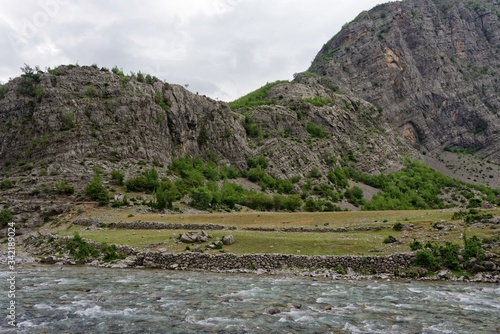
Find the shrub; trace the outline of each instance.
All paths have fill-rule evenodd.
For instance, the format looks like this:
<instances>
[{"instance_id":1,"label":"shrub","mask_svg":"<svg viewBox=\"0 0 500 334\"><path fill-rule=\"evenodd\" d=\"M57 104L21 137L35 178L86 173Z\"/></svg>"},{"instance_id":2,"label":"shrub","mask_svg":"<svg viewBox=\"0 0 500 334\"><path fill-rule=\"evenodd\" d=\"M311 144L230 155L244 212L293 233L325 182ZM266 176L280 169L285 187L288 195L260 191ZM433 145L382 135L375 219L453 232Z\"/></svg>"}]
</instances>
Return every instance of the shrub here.
<instances>
[{"instance_id":1,"label":"shrub","mask_svg":"<svg viewBox=\"0 0 500 334\"><path fill-rule=\"evenodd\" d=\"M264 193L252 191L248 192L243 201L243 205L255 210L259 210L263 211L270 210L274 207L274 203L272 198Z\"/></svg>"},{"instance_id":2,"label":"shrub","mask_svg":"<svg viewBox=\"0 0 500 334\"><path fill-rule=\"evenodd\" d=\"M7 91L4 87L0 87L0 100L4 98L7 92Z\"/></svg>"},{"instance_id":3,"label":"shrub","mask_svg":"<svg viewBox=\"0 0 500 334\"><path fill-rule=\"evenodd\" d=\"M463 256L466 261L470 259L471 258L475 258L479 261L485 260L484 259L485 255L484 251L482 247L482 243L476 235L472 236L471 238L467 238L465 231L463 234L464 247Z\"/></svg>"},{"instance_id":4,"label":"shrub","mask_svg":"<svg viewBox=\"0 0 500 334\"><path fill-rule=\"evenodd\" d=\"M11 212L7 209L2 209L4 210L0 211L0 226L3 227L7 226L13 220L13 216Z\"/></svg>"},{"instance_id":5,"label":"shrub","mask_svg":"<svg viewBox=\"0 0 500 334\"><path fill-rule=\"evenodd\" d=\"M467 214L467 212L463 210L459 210L458 212L454 212L451 219L453 220L457 220L462 218L466 216Z\"/></svg>"},{"instance_id":6,"label":"shrub","mask_svg":"<svg viewBox=\"0 0 500 334\"><path fill-rule=\"evenodd\" d=\"M328 132L326 132L322 126L311 122L309 122L308 124L307 122L306 128L307 132L313 137L318 138L324 138L328 137Z\"/></svg>"},{"instance_id":7,"label":"shrub","mask_svg":"<svg viewBox=\"0 0 500 334\"><path fill-rule=\"evenodd\" d=\"M337 187L342 189L347 187L348 185L348 177L346 173L342 168L337 166L333 169L335 170L330 170L327 175L328 180L332 183Z\"/></svg>"},{"instance_id":8,"label":"shrub","mask_svg":"<svg viewBox=\"0 0 500 334\"><path fill-rule=\"evenodd\" d=\"M268 105L276 103L268 98L268 92L270 88L281 83L288 82L286 81L274 81L276 82L269 83L246 95L232 102L227 103L231 109L236 109L253 107L263 105Z\"/></svg>"},{"instance_id":9,"label":"shrub","mask_svg":"<svg viewBox=\"0 0 500 334\"><path fill-rule=\"evenodd\" d=\"M417 240L415 240L411 243L410 244L410 248L413 252L414 251L418 250L423 249L423 245Z\"/></svg>"},{"instance_id":10,"label":"shrub","mask_svg":"<svg viewBox=\"0 0 500 334\"><path fill-rule=\"evenodd\" d=\"M240 175L240 173L236 167L231 166L223 165L220 170L221 176L222 178L233 179L238 178Z\"/></svg>"},{"instance_id":11,"label":"shrub","mask_svg":"<svg viewBox=\"0 0 500 334\"><path fill-rule=\"evenodd\" d=\"M82 238L77 231L74 235L73 239L66 241L66 247L69 251L73 258L80 261L83 261L90 257L97 257L100 255L98 250L94 247L86 242Z\"/></svg>"},{"instance_id":12,"label":"shrub","mask_svg":"<svg viewBox=\"0 0 500 334\"><path fill-rule=\"evenodd\" d=\"M303 203L302 199L297 195L289 195L291 196L287 196L284 204L286 210L294 212L302 207Z\"/></svg>"},{"instance_id":13,"label":"shrub","mask_svg":"<svg viewBox=\"0 0 500 334\"><path fill-rule=\"evenodd\" d=\"M428 249L422 249L417 252L415 257L414 264L420 266L427 268L431 270L435 270L439 269L439 265L438 260L434 254Z\"/></svg>"},{"instance_id":14,"label":"shrub","mask_svg":"<svg viewBox=\"0 0 500 334\"><path fill-rule=\"evenodd\" d=\"M96 201L101 205L103 205L108 204L110 200L110 196L108 191L102 184L100 176L98 173L94 173L93 179L90 184L87 185L86 190L86 194L92 199Z\"/></svg>"},{"instance_id":15,"label":"shrub","mask_svg":"<svg viewBox=\"0 0 500 334\"><path fill-rule=\"evenodd\" d=\"M144 192L151 193L155 191L159 185L159 178L158 173L155 168L153 168L144 170L143 175L131 179L126 181L125 185L127 191L131 191Z\"/></svg>"},{"instance_id":16,"label":"shrub","mask_svg":"<svg viewBox=\"0 0 500 334\"><path fill-rule=\"evenodd\" d=\"M204 176L205 176L207 180L216 181L218 181L220 178L221 177L220 172L218 168L214 162L210 162L204 166L202 172Z\"/></svg>"},{"instance_id":17,"label":"shrub","mask_svg":"<svg viewBox=\"0 0 500 334\"><path fill-rule=\"evenodd\" d=\"M309 177L317 179L321 178L321 174L319 170L315 165L310 171L309 176Z\"/></svg>"},{"instance_id":18,"label":"shrub","mask_svg":"<svg viewBox=\"0 0 500 334\"><path fill-rule=\"evenodd\" d=\"M419 241L415 240L410 244L410 248L414 251L417 250L414 264L422 266L432 270L436 270L443 266L452 270L461 270L460 265L460 260L467 261L471 258L475 258L479 261L484 260L484 251L480 240L475 236L469 239L466 237L466 233L464 231L464 248L462 252L460 252L460 245L451 242L447 242L443 245L427 242L424 247Z\"/></svg>"},{"instance_id":19,"label":"shrub","mask_svg":"<svg viewBox=\"0 0 500 334\"><path fill-rule=\"evenodd\" d=\"M155 96L155 103L160 106L163 110L168 111L170 110L170 102L166 99L161 91L156 91Z\"/></svg>"},{"instance_id":20,"label":"shrub","mask_svg":"<svg viewBox=\"0 0 500 334\"><path fill-rule=\"evenodd\" d=\"M286 197L283 195L279 194L275 194L273 197L273 206L275 210L279 211L285 209L285 203Z\"/></svg>"},{"instance_id":21,"label":"shrub","mask_svg":"<svg viewBox=\"0 0 500 334\"><path fill-rule=\"evenodd\" d=\"M191 198L192 200L191 205L196 208L198 209L205 210L209 207L212 201L213 197L213 195L211 191L206 187L197 187L199 188L194 188L191 192Z\"/></svg>"},{"instance_id":22,"label":"shrub","mask_svg":"<svg viewBox=\"0 0 500 334\"><path fill-rule=\"evenodd\" d=\"M249 168L254 168L261 167L262 169L266 169L269 165L268 159L264 156L262 155L257 156L259 157L254 158L252 157L248 158L247 164Z\"/></svg>"},{"instance_id":23,"label":"shrub","mask_svg":"<svg viewBox=\"0 0 500 334\"><path fill-rule=\"evenodd\" d=\"M244 195L245 191L242 187L236 184L228 182L223 182L220 192L220 203L226 206L231 209L233 209L237 203L241 203Z\"/></svg>"},{"instance_id":24,"label":"shrub","mask_svg":"<svg viewBox=\"0 0 500 334\"><path fill-rule=\"evenodd\" d=\"M208 134L207 130L205 126L201 126L199 134L197 140L197 142L199 146L203 146L207 144L208 140Z\"/></svg>"},{"instance_id":25,"label":"shrub","mask_svg":"<svg viewBox=\"0 0 500 334\"><path fill-rule=\"evenodd\" d=\"M113 71L111 72L121 77L124 77L125 76L122 70L120 69L116 66L114 66L111 71Z\"/></svg>"},{"instance_id":26,"label":"shrub","mask_svg":"<svg viewBox=\"0 0 500 334\"><path fill-rule=\"evenodd\" d=\"M454 243L448 242L443 246L440 246L439 251L444 266L452 270L459 270L460 266L458 258L459 252L459 245Z\"/></svg>"},{"instance_id":27,"label":"shrub","mask_svg":"<svg viewBox=\"0 0 500 334\"><path fill-rule=\"evenodd\" d=\"M349 203L350 203L356 206L360 206L363 202L363 198L364 196L363 191L360 187L355 186L345 191L345 197Z\"/></svg>"},{"instance_id":28,"label":"shrub","mask_svg":"<svg viewBox=\"0 0 500 334\"><path fill-rule=\"evenodd\" d=\"M465 218L465 222L467 223L471 223L476 221L480 221L484 219L488 219L493 218L493 215L489 213L484 214L480 213L474 209L469 210L478 213L469 213Z\"/></svg>"},{"instance_id":29,"label":"shrub","mask_svg":"<svg viewBox=\"0 0 500 334\"><path fill-rule=\"evenodd\" d=\"M308 197L305 202L304 205L304 210L310 212L322 211L321 210L321 206L319 202L310 197Z\"/></svg>"},{"instance_id":30,"label":"shrub","mask_svg":"<svg viewBox=\"0 0 500 334\"><path fill-rule=\"evenodd\" d=\"M105 243L104 242L101 246L101 250L103 254L103 260L106 262L111 262L117 260L124 259L126 258L126 254L121 253L117 252L116 247L115 245L109 245Z\"/></svg>"},{"instance_id":31,"label":"shrub","mask_svg":"<svg viewBox=\"0 0 500 334\"><path fill-rule=\"evenodd\" d=\"M137 74L137 81L143 83L145 79L144 75L140 70Z\"/></svg>"},{"instance_id":32,"label":"shrub","mask_svg":"<svg viewBox=\"0 0 500 334\"><path fill-rule=\"evenodd\" d=\"M61 130L66 131L64 130L69 130L75 127L75 116L73 112L71 111L66 111L62 116L61 126Z\"/></svg>"},{"instance_id":33,"label":"shrub","mask_svg":"<svg viewBox=\"0 0 500 334\"><path fill-rule=\"evenodd\" d=\"M279 193L290 194L294 193L295 192L294 190L293 181L290 179L286 179L282 180L276 180L276 189Z\"/></svg>"},{"instance_id":34,"label":"shrub","mask_svg":"<svg viewBox=\"0 0 500 334\"><path fill-rule=\"evenodd\" d=\"M145 179L143 176L139 176L128 180L125 183L126 191L131 192L141 192L145 191L146 188L145 183Z\"/></svg>"},{"instance_id":35,"label":"shrub","mask_svg":"<svg viewBox=\"0 0 500 334\"><path fill-rule=\"evenodd\" d=\"M246 172L246 178L252 182L258 182L264 179L267 174L266 173L261 167L258 167L250 169Z\"/></svg>"},{"instance_id":36,"label":"shrub","mask_svg":"<svg viewBox=\"0 0 500 334\"><path fill-rule=\"evenodd\" d=\"M422 163L410 160L406 161L406 167L399 171L391 174L369 175L358 172L352 169L349 172L352 178L356 181L362 182L376 188L382 189L383 192L375 194L371 201L366 201L363 205L363 210L400 210L417 209L444 208L445 206L442 200L439 196L444 188L454 188L461 187L461 183L458 181L439 173Z\"/></svg>"},{"instance_id":37,"label":"shrub","mask_svg":"<svg viewBox=\"0 0 500 334\"><path fill-rule=\"evenodd\" d=\"M95 86L91 85L87 85L85 88L85 95L89 97L93 97L97 96L97 92Z\"/></svg>"},{"instance_id":38,"label":"shrub","mask_svg":"<svg viewBox=\"0 0 500 334\"><path fill-rule=\"evenodd\" d=\"M5 190L5 189L9 189L13 188L15 183L11 180L9 179L5 179L0 182L0 189Z\"/></svg>"},{"instance_id":39,"label":"shrub","mask_svg":"<svg viewBox=\"0 0 500 334\"><path fill-rule=\"evenodd\" d=\"M165 208L172 209L173 207L173 202L181 198L181 195L173 183L167 182L169 183L162 183L159 187L155 192L155 200L154 207L160 210L164 210Z\"/></svg>"},{"instance_id":40,"label":"shrub","mask_svg":"<svg viewBox=\"0 0 500 334\"><path fill-rule=\"evenodd\" d=\"M146 169L144 172L144 176L145 180L146 190L151 191L153 191L158 187L159 183L159 178L158 173L155 168L150 168L152 169Z\"/></svg>"},{"instance_id":41,"label":"shrub","mask_svg":"<svg viewBox=\"0 0 500 334\"><path fill-rule=\"evenodd\" d=\"M475 198L471 198L469 201L469 205L468 203L467 208L477 208L481 207L482 203L481 199Z\"/></svg>"},{"instance_id":42,"label":"shrub","mask_svg":"<svg viewBox=\"0 0 500 334\"><path fill-rule=\"evenodd\" d=\"M258 124L254 123L245 123L244 126L247 136L248 136L252 138L257 138L261 137L262 133L262 129L261 128Z\"/></svg>"},{"instance_id":43,"label":"shrub","mask_svg":"<svg viewBox=\"0 0 500 334\"><path fill-rule=\"evenodd\" d=\"M119 185L123 185L124 183L124 173L120 170L113 170L111 173L111 177L114 182Z\"/></svg>"},{"instance_id":44,"label":"shrub","mask_svg":"<svg viewBox=\"0 0 500 334\"><path fill-rule=\"evenodd\" d=\"M340 206L335 205L331 202L329 201L325 201L323 205L323 211L326 212L338 212L343 210L339 207Z\"/></svg>"},{"instance_id":45,"label":"shrub","mask_svg":"<svg viewBox=\"0 0 500 334\"><path fill-rule=\"evenodd\" d=\"M73 186L69 184L65 181L58 181L55 185L55 192L58 194L64 194L69 195L73 194L75 190Z\"/></svg>"},{"instance_id":46,"label":"shrub","mask_svg":"<svg viewBox=\"0 0 500 334\"><path fill-rule=\"evenodd\" d=\"M398 222L394 224L393 229L395 231L402 231L402 230L404 226L405 225L400 222Z\"/></svg>"}]
</instances>

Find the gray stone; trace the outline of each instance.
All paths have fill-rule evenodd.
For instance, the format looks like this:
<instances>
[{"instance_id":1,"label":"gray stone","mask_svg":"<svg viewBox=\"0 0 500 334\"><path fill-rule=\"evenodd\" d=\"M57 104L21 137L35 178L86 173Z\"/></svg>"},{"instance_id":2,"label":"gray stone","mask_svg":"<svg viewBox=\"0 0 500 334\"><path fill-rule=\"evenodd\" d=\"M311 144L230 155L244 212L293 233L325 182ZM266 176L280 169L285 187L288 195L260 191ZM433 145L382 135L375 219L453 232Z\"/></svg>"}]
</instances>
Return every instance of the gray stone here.
<instances>
[{"instance_id":1,"label":"gray stone","mask_svg":"<svg viewBox=\"0 0 500 334\"><path fill-rule=\"evenodd\" d=\"M194 232L188 232L182 234L179 240L184 243L195 243L199 241L199 237L198 233Z\"/></svg>"},{"instance_id":2,"label":"gray stone","mask_svg":"<svg viewBox=\"0 0 500 334\"><path fill-rule=\"evenodd\" d=\"M275 307L271 307L271 308L266 309L266 313L271 314L269 315L273 315L281 313L281 310L280 309Z\"/></svg>"},{"instance_id":3,"label":"gray stone","mask_svg":"<svg viewBox=\"0 0 500 334\"><path fill-rule=\"evenodd\" d=\"M55 264L57 262L55 258L51 256L48 256L43 258L39 261L42 263L47 264Z\"/></svg>"},{"instance_id":4,"label":"gray stone","mask_svg":"<svg viewBox=\"0 0 500 334\"><path fill-rule=\"evenodd\" d=\"M222 241L224 245L231 245L235 242L234 237L233 235L228 235L223 237Z\"/></svg>"},{"instance_id":5,"label":"gray stone","mask_svg":"<svg viewBox=\"0 0 500 334\"><path fill-rule=\"evenodd\" d=\"M441 279L443 278L446 279L450 278L452 274L450 270L446 269L444 270L442 270L438 272L436 276Z\"/></svg>"},{"instance_id":6,"label":"gray stone","mask_svg":"<svg viewBox=\"0 0 500 334\"><path fill-rule=\"evenodd\" d=\"M488 271L492 271L496 270L496 266L494 262L490 261L484 261L483 263L484 269Z\"/></svg>"}]
</instances>

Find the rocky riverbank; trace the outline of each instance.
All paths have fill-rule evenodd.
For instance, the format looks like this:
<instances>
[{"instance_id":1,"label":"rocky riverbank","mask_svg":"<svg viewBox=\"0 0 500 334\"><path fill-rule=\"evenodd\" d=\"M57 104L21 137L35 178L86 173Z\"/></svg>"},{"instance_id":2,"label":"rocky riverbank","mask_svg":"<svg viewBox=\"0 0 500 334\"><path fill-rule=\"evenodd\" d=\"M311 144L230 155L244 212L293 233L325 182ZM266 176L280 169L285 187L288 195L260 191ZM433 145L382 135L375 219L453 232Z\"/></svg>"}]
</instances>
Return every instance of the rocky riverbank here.
<instances>
[{"instance_id":1,"label":"rocky riverbank","mask_svg":"<svg viewBox=\"0 0 500 334\"><path fill-rule=\"evenodd\" d=\"M161 250L157 251L140 251L128 246L115 246L117 252L126 255L125 259L112 262L105 262L101 256L93 257L79 262L74 259L66 248L67 243L73 237L65 237L49 234L44 235L40 234L26 239L26 250L18 262L55 264L60 265L74 265L78 263L99 267L118 268L149 268L171 270L206 271L217 272L249 273L279 275L283 274L340 279L395 279L444 280L471 282L479 282L500 283L500 266L496 263L487 271L474 273L469 276L456 277L448 270L442 270L430 277L427 269L413 266L414 253L400 253L387 256L312 256L280 254L249 254L239 255L227 253L198 253L194 252L168 253ZM89 245L103 251L103 244L87 241Z\"/></svg>"}]
</instances>

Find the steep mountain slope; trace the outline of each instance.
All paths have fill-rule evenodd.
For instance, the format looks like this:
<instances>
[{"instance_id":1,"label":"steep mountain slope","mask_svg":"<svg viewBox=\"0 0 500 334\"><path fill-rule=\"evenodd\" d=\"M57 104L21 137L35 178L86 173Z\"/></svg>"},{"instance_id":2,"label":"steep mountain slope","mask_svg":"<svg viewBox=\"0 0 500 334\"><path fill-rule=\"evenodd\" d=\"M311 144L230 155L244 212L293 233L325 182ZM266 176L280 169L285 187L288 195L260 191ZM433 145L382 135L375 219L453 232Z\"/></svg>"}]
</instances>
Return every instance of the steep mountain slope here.
<instances>
[{"instance_id":1,"label":"steep mountain slope","mask_svg":"<svg viewBox=\"0 0 500 334\"><path fill-rule=\"evenodd\" d=\"M372 104L349 95L337 93L313 81L300 83L294 82L279 82L266 85L263 89L262 100L253 102L242 108L237 108L238 103L230 104L233 109L245 114L245 127L249 136L249 143L259 154L263 154L270 160L272 173L280 177L302 176L308 174L312 168L317 168L324 176L333 165L350 163L358 169L371 173L377 173L397 170L402 166L401 161L402 156L412 156L416 154L412 148L383 127L379 111Z\"/></svg>"},{"instance_id":2,"label":"steep mountain slope","mask_svg":"<svg viewBox=\"0 0 500 334\"><path fill-rule=\"evenodd\" d=\"M273 82L229 104L192 93L181 87L141 73L125 75L116 67L111 70L90 66L69 65L43 71L25 66L21 76L0 87L0 203L0 210L7 204L18 217L24 212L37 212L29 226L35 226L58 210L45 209L35 202L59 200L63 203L95 199L86 189L94 174L99 174L107 191L140 193L133 203L163 209L174 209L173 203L204 210L213 209L233 210L237 204L253 209L327 211L338 210L342 207L380 209L440 208L498 203L498 191L467 185L445 177L412 160L425 160L444 172L459 174L463 180L497 186L500 179L499 104L499 62L498 1L484 0L477 2L410 0L385 4L363 13L323 47L308 71L297 75L293 82ZM468 168L459 170L450 161L458 156L456 152L478 153L458 162Z\"/></svg>"},{"instance_id":3,"label":"steep mountain slope","mask_svg":"<svg viewBox=\"0 0 500 334\"><path fill-rule=\"evenodd\" d=\"M425 152L439 153L443 150L473 152L493 162L500 163L500 2L496 0L408 0L383 4L361 14L352 22L347 25L320 50L308 72L298 75L298 81L307 80L310 75L319 75L317 80L328 87L334 87L360 97L382 108L384 115L392 127L416 147Z\"/></svg>"},{"instance_id":4,"label":"steep mountain slope","mask_svg":"<svg viewBox=\"0 0 500 334\"><path fill-rule=\"evenodd\" d=\"M2 129L0 133L0 158L3 163L0 168L4 170L14 165L34 163L50 164L54 168L67 168L78 170L83 160L100 160L115 163L140 160L155 161L159 164L168 164L174 155L202 155L206 152L213 152L237 166L244 166L248 149L244 138L244 131L240 124L239 115L235 114L223 103L190 93L178 85L169 85L149 76L141 82L134 78L92 67L61 66L46 73L29 73L13 80L3 87L5 93L0 102L0 122ZM222 135L224 128L229 129L236 135L228 137Z\"/></svg>"},{"instance_id":5,"label":"steep mountain slope","mask_svg":"<svg viewBox=\"0 0 500 334\"><path fill-rule=\"evenodd\" d=\"M156 168L162 177L172 177L166 168L176 158L190 156L219 161L219 166L230 165L244 172L250 157L265 156L269 165L265 171L274 178L301 180L294 188L297 192L313 170L318 183L328 182L326 175L334 166L351 164L360 170L372 173L395 170L402 167L402 156L414 156L413 149L379 125L380 114L373 105L348 95L336 93L312 81L306 84L282 82L272 86L266 92L266 103L234 111L225 103L191 93L180 86L168 84L150 76L138 75L125 76L117 67L111 71L93 66L79 66L69 65L44 72L25 67L24 74L1 87L0 112L0 145L1 199L10 201L16 198L30 201L59 199L63 201L85 199L84 190L96 170L103 175L105 183L112 182L111 171L120 169L128 180L140 174L147 168ZM67 198L66 184L75 189L74 194Z\"/></svg>"}]
</instances>

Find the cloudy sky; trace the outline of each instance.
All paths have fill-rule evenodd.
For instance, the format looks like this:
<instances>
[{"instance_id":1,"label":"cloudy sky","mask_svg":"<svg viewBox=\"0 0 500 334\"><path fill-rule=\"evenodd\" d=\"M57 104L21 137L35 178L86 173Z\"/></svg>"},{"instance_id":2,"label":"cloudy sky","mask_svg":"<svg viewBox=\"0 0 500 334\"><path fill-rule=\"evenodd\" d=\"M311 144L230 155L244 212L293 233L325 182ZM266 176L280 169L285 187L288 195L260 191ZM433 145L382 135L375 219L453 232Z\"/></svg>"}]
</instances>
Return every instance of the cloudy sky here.
<instances>
[{"instance_id":1,"label":"cloudy sky","mask_svg":"<svg viewBox=\"0 0 500 334\"><path fill-rule=\"evenodd\" d=\"M0 81L4 82L21 74L20 68L24 63L44 69L62 64L96 65L111 68L118 65L126 73L139 71L151 74L170 83L189 85L188 90L226 101L233 100L271 81L291 79L294 73L306 70L321 47L341 29L342 25L355 18L361 11L370 9L385 0L126 0L23 0L4 3L0 16Z\"/></svg>"}]
</instances>

